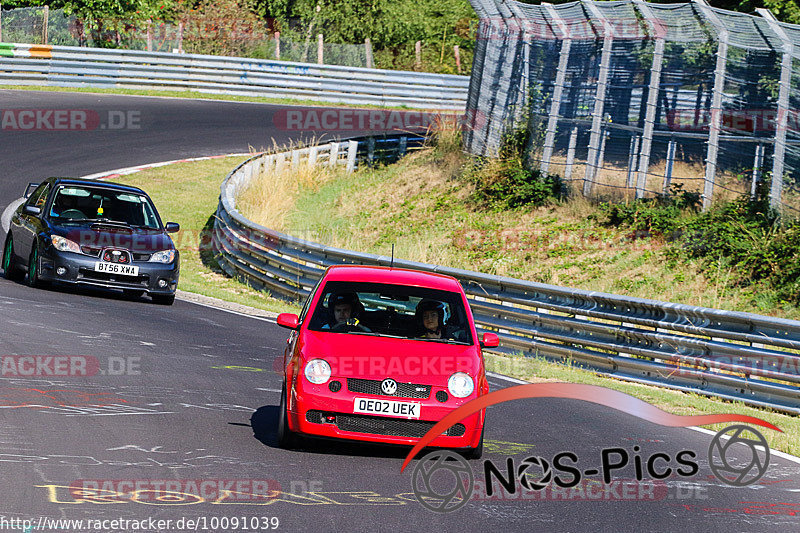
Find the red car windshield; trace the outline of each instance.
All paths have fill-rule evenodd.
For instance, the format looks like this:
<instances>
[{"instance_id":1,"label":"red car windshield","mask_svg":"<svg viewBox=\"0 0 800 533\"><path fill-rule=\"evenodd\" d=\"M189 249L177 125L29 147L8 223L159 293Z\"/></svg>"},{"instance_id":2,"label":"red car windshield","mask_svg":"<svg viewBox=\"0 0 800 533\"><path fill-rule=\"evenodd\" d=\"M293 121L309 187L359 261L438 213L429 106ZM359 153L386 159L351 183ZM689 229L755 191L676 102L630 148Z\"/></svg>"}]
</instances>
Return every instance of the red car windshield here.
<instances>
[{"instance_id":1,"label":"red car windshield","mask_svg":"<svg viewBox=\"0 0 800 533\"><path fill-rule=\"evenodd\" d=\"M456 292L390 284L329 281L325 285L321 296L310 320L308 330L326 332L383 336L472 345L473 341L461 294Z\"/></svg>"}]
</instances>

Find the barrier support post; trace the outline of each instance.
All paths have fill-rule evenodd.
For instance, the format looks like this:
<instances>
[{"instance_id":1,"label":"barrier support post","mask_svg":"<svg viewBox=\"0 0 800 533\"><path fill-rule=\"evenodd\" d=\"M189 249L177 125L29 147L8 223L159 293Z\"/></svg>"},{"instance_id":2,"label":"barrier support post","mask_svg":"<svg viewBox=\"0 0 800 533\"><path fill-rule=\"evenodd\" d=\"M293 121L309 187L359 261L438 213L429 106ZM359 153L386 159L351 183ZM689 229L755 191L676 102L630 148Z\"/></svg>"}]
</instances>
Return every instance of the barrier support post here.
<instances>
[{"instance_id":1,"label":"barrier support post","mask_svg":"<svg viewBox=\"0 0 800 533\"><path fill-rule=\"evenodd\" d=\"M348 174L353 172L355 168L356 159L358 147L358 141L349 140L348 143L348 153L346 171Z\"/></svg>"}]
</instances>

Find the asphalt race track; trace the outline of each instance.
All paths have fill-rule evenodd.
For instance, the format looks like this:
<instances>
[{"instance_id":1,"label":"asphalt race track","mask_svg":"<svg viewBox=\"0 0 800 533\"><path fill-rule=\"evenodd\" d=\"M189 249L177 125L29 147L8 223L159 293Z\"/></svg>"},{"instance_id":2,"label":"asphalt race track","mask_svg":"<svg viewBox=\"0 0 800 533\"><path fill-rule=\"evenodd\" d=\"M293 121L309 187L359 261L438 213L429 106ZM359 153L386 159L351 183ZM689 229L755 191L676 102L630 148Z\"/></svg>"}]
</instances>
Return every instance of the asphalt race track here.
<instances>
[{"instance_id":1,"label":"asphalt race track","mask_svg":"<svg viewBox=\"0 0 800 533\"><path fill-rule=\"evenodd\" d=\"M90 525L62 526L62 531L134 531L136 526L112 520L144 521L138 531L265 531L277 524L277 531L696 531L701 532L800 531L800 463L773 455L765 476L751 486L734 487L721 483L710 470L707 454L713 436L689 429L663 427L605 407L574 400L521 400L488 408L486 459L490 459L505 476L508 457L516 468L530 455L552 460L560 452L574 452L582 471L600 467L602 449L617 447L646 459L659 451L674 459L682 451L694 451L699 467L697 475L636 482L633 463L615 472L613 483L604 486L596 474L575 488L485 496L483 461L471 461L476 487L467 505L448 514L429 511L414 498L411 481L415 461L402 475L399 471L407 450L320 442L306 443L300 451L284 451L275 446L275 426L281 378L275 370L287 336L275 323L178 300L172 308L124 299L101 291L38 290L0 278L0 356L78 356L93 369L84 376L14 375L14 367L4 366L0 380L0 531L12 530L12 520L75 519ZM301 135L274 128L271 118L279 106L78 94L0 91L0 109L78 109L140 112L141 128L85 131L0 131L0 210L20 195L26 183L50 175L80 175L164 160L247 151ZM729 449L733 463L749 460L749 449L740 445ZM490 379L493 390L515 384L496 375Z\"/></svg>"}]
</instances>

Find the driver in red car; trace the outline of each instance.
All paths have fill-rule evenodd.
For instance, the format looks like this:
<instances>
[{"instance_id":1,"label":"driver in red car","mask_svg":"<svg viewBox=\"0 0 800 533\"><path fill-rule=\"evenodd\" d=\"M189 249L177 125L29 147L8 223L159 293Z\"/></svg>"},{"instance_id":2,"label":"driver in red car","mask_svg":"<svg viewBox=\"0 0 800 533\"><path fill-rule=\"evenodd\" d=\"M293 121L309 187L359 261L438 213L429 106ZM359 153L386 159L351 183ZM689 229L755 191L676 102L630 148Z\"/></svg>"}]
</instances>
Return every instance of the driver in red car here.
<instances>
[{"instance_id":1,"label":"driver in red car","mask_svg":"<svg viewBox=\"0 0 800 533\"><path fill-rule=\"evenodd\" d=\"M350 326L359 326L359 317L363 308L356 293L344 293L342 294L333 294L329 299L328 308L331 312L329 322L324 325L322 329L335 329L339 327ZM361 326L361 329L368 331L365 327Z\"/></svg>"}]
</instances>

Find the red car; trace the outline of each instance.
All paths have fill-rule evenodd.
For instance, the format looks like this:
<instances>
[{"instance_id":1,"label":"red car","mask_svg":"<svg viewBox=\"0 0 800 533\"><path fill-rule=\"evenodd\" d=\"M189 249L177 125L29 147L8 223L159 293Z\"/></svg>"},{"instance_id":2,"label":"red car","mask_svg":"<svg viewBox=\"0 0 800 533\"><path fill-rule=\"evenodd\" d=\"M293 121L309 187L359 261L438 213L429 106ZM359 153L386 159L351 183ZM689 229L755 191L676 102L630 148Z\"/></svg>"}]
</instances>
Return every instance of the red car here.
<instances>
[{"instance_id":1,"label":"red car","mask_svg":"<svg viewBox=\"0 0 800 533\"><path fill-rule=\"evenodd\" d=\"M489 392L481 348L498 346L498 335L485 332L479 341L464 290L456 279L444 275L396 268L363 266L335 266L328 269L306 302L299 316L287 313L278 316L277 324L292 330L284 357L284 381L281 395L278 428L279 446L290 448L298 435L409 445L413 445L438 421L462 404ZM456 424L432 441L431 446L460 449L467 457L478 458L483 452L484 410Z\"/></svg>"}]
</instances>

